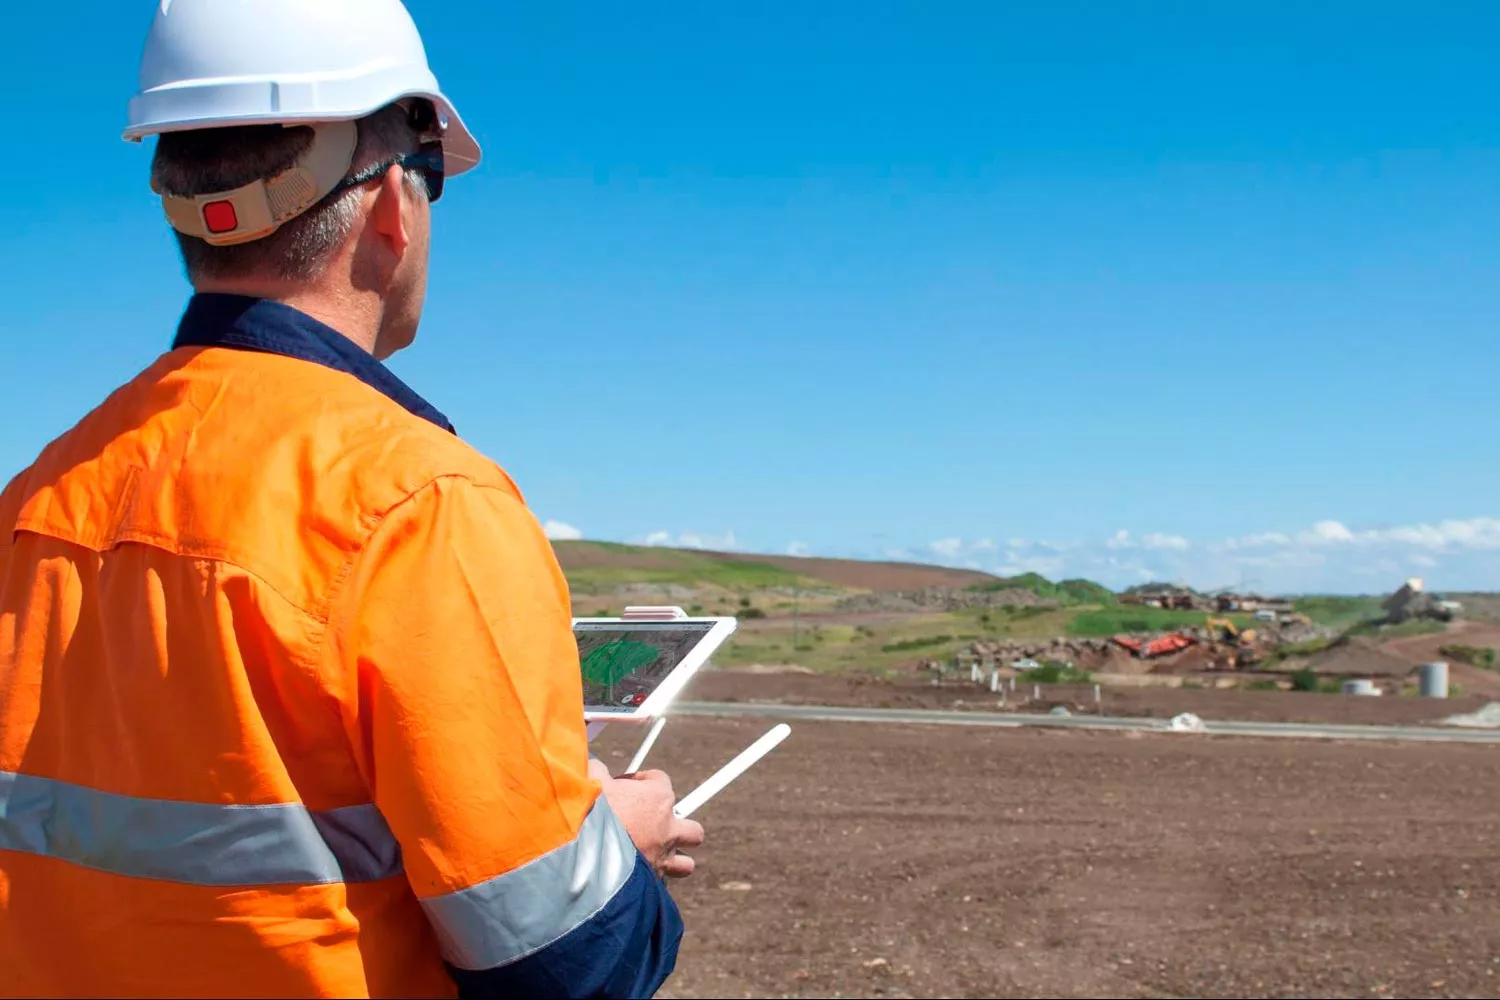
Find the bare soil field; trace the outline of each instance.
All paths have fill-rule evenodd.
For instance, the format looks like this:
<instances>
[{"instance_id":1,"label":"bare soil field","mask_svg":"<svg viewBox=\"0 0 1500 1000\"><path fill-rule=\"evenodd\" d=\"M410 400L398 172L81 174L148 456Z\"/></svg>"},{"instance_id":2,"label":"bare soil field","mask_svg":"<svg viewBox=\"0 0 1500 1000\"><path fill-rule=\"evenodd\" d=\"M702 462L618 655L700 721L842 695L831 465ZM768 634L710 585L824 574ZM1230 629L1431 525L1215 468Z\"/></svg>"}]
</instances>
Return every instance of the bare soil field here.
<instances>
[{"instance_id":1,"label":"bare soil field","mask_svg":"<svg viewBox=\"0 0 1500 1000\"><path fill-rule=\"evenodd\" d=\"M660 995L671 998L757 996L1464 997L1500 994L1500 781L1496 747L1325 743L1171 736L999 731L828 723L797 725L787 743L698 814L710 832L694 877L673 887L689 929L676 974ZM764 721L678 718L668 726L651 758L686 791L760 734ZM640 735L617 725L594 747L618 769Z\"/></svg>"},{"instance_id":2,"label":"bare soil field","mask_svg":"<svg viewBox=\"0 0 1500 1000\"><path fill-rule=\"evenodd\" d=\"M1470 620L1461 620L1451 624L1446 631L1392 639L1383 644L1386 650L1414 662L1444 659L1440 648L1450 645L1465 645L1500 648L1500 625Z\"/></svg>"},{"instance_id":3,"label":"bare soil field","mask_svg":"<svg viewBox=\"0 0 1500 1000\"><path fill-rule=\"evenodd\" d=\"M1405 725L1431 724L1449 715L1477 710L1490 699L1479 694L1439 701L1409 697L1368 697L1282 691L1226 691L1186 689L1103 687L1101 705L1095 709L1090 688L1044 688L1041 702L1016 705L1019 710L1046 711L1057 704L1101 714L1165 719L1187 711L1209 720ZM1004 711L997 698L981 685L950 681L939 687L923 676L887 678L858 674L763 673L728 669L700 672L682 696L693 701L754 702L882 708Z\"/></svg>"}]
</instances>

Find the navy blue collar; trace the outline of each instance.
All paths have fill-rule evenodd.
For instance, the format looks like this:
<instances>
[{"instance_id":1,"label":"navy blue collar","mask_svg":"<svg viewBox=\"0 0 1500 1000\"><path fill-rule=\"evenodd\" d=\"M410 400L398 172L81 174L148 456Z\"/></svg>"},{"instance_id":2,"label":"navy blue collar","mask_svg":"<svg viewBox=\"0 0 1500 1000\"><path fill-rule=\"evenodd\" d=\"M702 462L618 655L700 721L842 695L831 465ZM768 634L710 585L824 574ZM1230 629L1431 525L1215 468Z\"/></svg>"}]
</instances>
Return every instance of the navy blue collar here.
<instances>
[{"instance_id":1,"label":"navy blue collar","mask_svg":"<svg viewBox=\"0 0 1500 1000\"><path fill-rule=\"evenodd\" d=\"M454 433L454 428L447 418L371 355L332 328L293 308L277 302L245 296L202 292L191 297L181 321L172 347L225 347L276 354L320 364L351 375L395 401L411 413Z\"/></svg>"}]
</instances>

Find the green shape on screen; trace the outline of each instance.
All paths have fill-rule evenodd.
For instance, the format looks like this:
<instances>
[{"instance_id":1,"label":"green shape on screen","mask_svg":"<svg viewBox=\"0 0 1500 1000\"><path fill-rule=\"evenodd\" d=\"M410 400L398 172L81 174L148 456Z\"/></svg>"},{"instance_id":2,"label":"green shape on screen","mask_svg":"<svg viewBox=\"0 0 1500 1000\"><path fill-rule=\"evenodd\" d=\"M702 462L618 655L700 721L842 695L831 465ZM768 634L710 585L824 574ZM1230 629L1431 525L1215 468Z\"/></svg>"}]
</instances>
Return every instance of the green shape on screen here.
<instances>
[{"instance_id":1,"label":"green shape on screen","mask_svg":"<svg viewBox=\"0 0 1500 1000\"><path fill-rule=\"evenodd\" d=\"M581 664L583 677L592 683L609 688L638 670L655 662L660 655L660 650L649 644L631 640L615 640L600 646L589 653Z\"/></svg>"}]
</instances>

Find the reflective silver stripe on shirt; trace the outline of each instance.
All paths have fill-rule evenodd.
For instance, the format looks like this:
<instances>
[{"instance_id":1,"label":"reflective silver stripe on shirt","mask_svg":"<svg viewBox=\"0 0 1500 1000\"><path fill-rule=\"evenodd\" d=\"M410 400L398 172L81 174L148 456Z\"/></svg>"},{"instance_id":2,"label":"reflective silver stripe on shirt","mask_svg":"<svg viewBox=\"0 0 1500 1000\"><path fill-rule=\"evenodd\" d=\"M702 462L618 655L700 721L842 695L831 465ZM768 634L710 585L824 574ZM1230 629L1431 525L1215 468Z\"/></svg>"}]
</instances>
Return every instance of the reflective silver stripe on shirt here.
<instances>
[{"instance_id":1,"label":"reflective silver stripe on shirt","mask_svg":"<svg viewBox=\"0 0 1500 1000\"><path fill-rule=\"evenodd\" d=\"M208 886L261 886L373 881L402 873L400 849L379 811L371 804L313 813L300 804L219 805L123 796L49 779L0 771L0 849L39 855L121 875Z\"/></svg>"},{"instance_id":2,"label":"reflective silver stripe on shirt","mask_svg":"<svg viewBox=\"0 0 1500 1000\"><path fill-rule=\"evenodd\" d=\"M627 882L633 872L637 852L631 840L601 794L573 841L515 870L464 890L421 901L437 934L444 958L458 968L478 971L508 964L534 953L586 922L603 908Z\"/></svg>"}]
</instances>

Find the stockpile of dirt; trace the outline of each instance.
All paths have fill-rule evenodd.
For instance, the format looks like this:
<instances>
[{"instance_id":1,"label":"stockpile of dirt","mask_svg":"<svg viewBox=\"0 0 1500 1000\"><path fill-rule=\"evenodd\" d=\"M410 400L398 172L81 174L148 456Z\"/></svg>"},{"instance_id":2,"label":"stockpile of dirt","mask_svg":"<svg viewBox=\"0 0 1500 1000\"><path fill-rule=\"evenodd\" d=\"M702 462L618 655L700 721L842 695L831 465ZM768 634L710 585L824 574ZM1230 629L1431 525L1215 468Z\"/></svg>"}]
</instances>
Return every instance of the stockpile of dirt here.
<instances>
[{"instance_id":1,"label":"stockpile of dirt","mask_svg":"<svg viewBox=\"0 0 1500 1000\"><path fill-rule=\"evenodd\" d=\"M1171 675L1192 673L1215 669L1225 668L1228 662L1232 662L1232 654L1225 648L1200 644L1192 646L1178 653L1168 656L1158 657L1147 661L1150 674Z\"/></svg>"},{"instance_id":2,"label":"stockpile of dirt","mask_svg":"<svg viewBox=\"0 0 1500 1000\"><path fill-rule=\"evenodd\" d=\"M1033 659L1039 662L1052 661L1071 663L1080 668L1090 667L1105 659L1113 645L1106 640L1057 638L1049 641L989 640L975 642L968 648L969 657L1004 668L1018 659Z\"/></svg>"},{"instance_id":3,"label":"stockpile of dirt","mask_svg":"<svg viewBox=\"0 0 1500 1000\"><path fill-rule=\"evenodd\" d=\"M1412 662L1385 651L1373 642L1358 638L1340 640L1308 660L1305 666L1321 676L1337 677L1404 678L1414 670Z\"/></svg>"}]
</instances>

